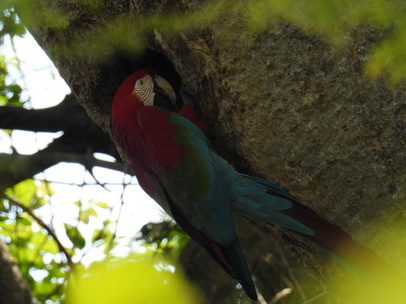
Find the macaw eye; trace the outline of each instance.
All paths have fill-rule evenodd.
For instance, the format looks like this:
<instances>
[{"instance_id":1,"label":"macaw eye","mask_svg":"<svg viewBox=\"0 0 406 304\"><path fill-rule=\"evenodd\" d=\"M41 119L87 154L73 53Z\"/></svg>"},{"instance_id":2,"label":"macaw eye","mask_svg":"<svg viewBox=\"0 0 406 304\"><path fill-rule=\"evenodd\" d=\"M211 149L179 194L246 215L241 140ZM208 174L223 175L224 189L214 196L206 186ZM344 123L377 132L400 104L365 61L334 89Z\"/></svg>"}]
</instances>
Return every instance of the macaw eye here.
<instances>
[{"instance_id":1,"label":"macaw eye","mask_svg":"<svg viewBox=\"0 0 406 304\"><path fill-rule=\"evenodd\" d=\"M137 80L137 81L135 85L136 90L137 89L141 89L145 84L145 83L144 79L141 79Z\"/></svg>"},{"instance_id":2,"label":"macaw eye","mask_svg":"<svg viewBox=\"0 0 406 304\"><path fill-rule=\"evenodd\" d=\"M136 83L135 84L135 88L137 89L141 89L143 88L145 84L145 80L142 78L143 79L138 79Z\"/></svg>"}]
</instances>

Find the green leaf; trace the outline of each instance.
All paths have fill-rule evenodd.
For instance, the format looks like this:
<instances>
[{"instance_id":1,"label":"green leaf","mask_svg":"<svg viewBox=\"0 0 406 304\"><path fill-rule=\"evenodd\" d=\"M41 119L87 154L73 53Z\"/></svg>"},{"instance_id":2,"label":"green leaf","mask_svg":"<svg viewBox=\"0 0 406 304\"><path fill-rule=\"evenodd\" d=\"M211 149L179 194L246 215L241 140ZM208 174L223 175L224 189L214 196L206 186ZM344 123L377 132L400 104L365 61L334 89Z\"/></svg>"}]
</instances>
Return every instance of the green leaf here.
<instances>
[{"instance_id":1,"label":"green leaf","mask_svg":"<svg viewBox=\"0 0 406 304\"><path fill-rule=\"evenodd\" d=\"M113 237L114 236L112 232L108 229L105 229L101 230L101 233L99 239L101 239L105 241L106 242L110 241Z\"/></svg>"},{"instance_id":2,"label":"green leaf","mask_svg":"<svg viewBox=\"0 0 406 304\"><path fill-rule=\"evenodd\" d=\"M35 294L37 295L37 299L42 302L45 302L48 298L49 295L53 292L55 288L55 284L53 284L48 281L48 283L45 279L41 284L35 284L34 293Z\"/></svg>"},{"instance_id":3,"label":"green leaf","mask_svg":"<svg viewBox=\"0 0 406 304\"><path fill-rule=\"evenodd\" d=\"M54 278L65 278L67 274L67 271L65 265L60 264L56 263L51 263L53 264L49 267L47 267L47 269L49 273L49 277Z\"/></svg>"},{"instance_id":4,"label":"green leaf","mask_svg":"<svg viewBox=\"0 0 406 304\"><path fill-rule=\"evenodd\" d=\"M16 220L19 225L31 226L32 225L32 221L31 221L25 217L17 217Z\"/></svg>"},{"instance_id":5,"label":"green leaf","mask_svg":"<svg viewBox=\"0 0 406 304\"><path fill-rule=\"evenodd\" d=\"M26 246L24 247L19 247L19 253L21 257L21 259L31 263L31 266L37 260L39 255L38 252L37 248L33 248L30 246Z\"/></svg>"},{"instance_id":6,"label":"green leaf","mask_svg":"<svg viewBox=\"0 0 406 304\"><path fill-rule=\"evenodd\" d=\"M93 216L97 218L98 218L98 214L96 210L92 208L89 208L84 211L84 212L88 214L89 216Z\"/></svg>"},{"instance_id":7,"label":"green leaf","mask_svg":"<svg viewBox=\"0 0 406 304\"><path fill-rule=\"evenodd\" d=\"M25 206L30 207L37 192L37 187L34 180L32 179L27 179L17 184L13 187L6 190L6 193L19 199L20 202Z\"/></svg>"},{"instance_id":8,"label":"green leaf","mask_svg":"<svg viewBox=\"0 0 406 304\"><path fill-rule=\"evenodd\" d=\"M38 247L43 244L47 237L42 231L38 231L34 233L33 233L30 239L30 242L33 246Z\"/></svg>"},{"instance_id":9,"label":"green leaf","mask_svg":"<svg viewBox=\"0 0 406 304\"><path fill-rule=\"evenodd\" d=\"M15 235L15 224L8 220L6 221L0 221L0 230L1 234L5 236L12 237Z\"/></svg>"},{"instance_id":10,"label":"green leaf","mask_svg":"<svg viewBox=\"0 0 406 304\"><path fill-rule=\"evenodd\" d=\"M106 220L104 221L103 222L103 226L105 226L105 227L115 222L110 220Z\"/></svg>"},{"instance_id":11,"label":"green leaf","mask_svg":"<svg viewBox=\"0 0 406 304\"><path fill-rule=\"evenodd\" d=\"M98 213L92 208L87 208L89 209L82 210L80 211L79 220L80 221L83 223L88 224L89 222L90 217L92 216L96 218L98 218Z\"/></svg>"},{"instance_id":12,"label":"green leaf","mask_svg":"<svg viewBox=\"0 0 406 304\"><path fill-rule=\"evenodd\" d=\"M56 243L53 239L48 238L47 242L43 245L41 249L46 252L49 253L54 254L54 255L59 253L60 250L59 249Z\"/></svg>"},{"instance_id":13,"label":"green leaf","mask_svg":"<svg viewBox=\"0 0 406 304\"><path fill-rule=\"evenodd\" d=\"M6 190L6 192L8 195L16 197L23 205L32 209L36 209L41 207L47 203L48 197L53 194L53 190L44 182L39 182L39 183L32 179L27 179L17 184L13 187Z\"/></svg>"},{"instance_id":14,"label":"green leaf","mask_svg":"<svg viewBox=\"0 0 406 304\"><path fill-rule=\"evenodd\" d=\"M93 242L100 240L102 236L101 231L100 229L95 229L93 232L91 239L92 243Z\"/></svg>"},{"instance_id":15,"label":"green leaf","mask_svg":"<svg viewBox=\"0 0 406 304\"><path fill-rule=\"evenodd\" d=\"M81 249L83 249L85 246L86 242L84 238L78 229L75 227L65 223L65 225L64 223L66 233L71 242L73 243L74 247Z\"/></svg>"},{"instance_id":16,"label":"green leaf","mask_svg":"<svg viewBox=\"0 0 406 304\"><path fill-rule=\"evenodd\" d=\"M55 192L52 187L51 187L49 182L45 181L39 181L38 189L40 193L40 196L46 196L51 197Z\"/></svg>"},{"instance_id":17,"label":"green leaf","mask_svg":"<svg viewBox=\"0 0 406 304\"><path fill-rule=\"evenodd\" d=\"M105 209L109 209L111 208L110 205L104 202L98 202L94 205L96 205L100 207Z\"/></svg>"},{"instance_id":18,"label":"green leaf","mask_svg":"<svg viewBox=\"0 0 406 304\"><path fill-rule=\"evenodd\" d=\"M5 221L8 220L9 220L9 216L6 216L0 215L0 223Z\"/></svg>"},{"instance_id":19,"label":"green leaf","mask_svg":"<svg viewBox=\"0 0 406 304\"><path fill-rule=\"evenodd\" d=\"M48 235L44 230L42 230L36 232L32 234L32 236L30 240L30 243L40 250L48 253L55 254L59 253L59 249L55 241L51 238Z\"/></svg>"},{"instance_id":20,"label":"green leaf","mask_svg":"<svg viewBox=\"0 0 406 304\"><path fill-rule=\"evenodd\" d=\"M88 213L84 212L80 212L79 219L79 221L85 224L88 224L89 223L89 219L90 217Z\"/></svg>"}]
</instances>

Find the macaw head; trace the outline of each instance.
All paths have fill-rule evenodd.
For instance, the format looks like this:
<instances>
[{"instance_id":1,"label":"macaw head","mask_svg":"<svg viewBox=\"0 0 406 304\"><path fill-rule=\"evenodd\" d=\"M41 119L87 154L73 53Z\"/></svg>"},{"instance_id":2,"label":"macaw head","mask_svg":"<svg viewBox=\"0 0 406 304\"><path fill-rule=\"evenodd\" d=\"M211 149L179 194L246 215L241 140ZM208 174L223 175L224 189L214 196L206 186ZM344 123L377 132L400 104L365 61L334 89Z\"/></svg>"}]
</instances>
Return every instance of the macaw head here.
<instances>
[{"instance_id":1,"label":"macaw head","mask_svg":"<svg viewBox=\"0 0 406 304\"><path fill-rule=\"evenodd\" d=\"M135 72L125 79L123 83L119 87L114 97L112 107L111 119L114 135L118 140L123 149L129 154L136 149L132 146L131 139L139 133L138 125L135 121L140 109L149 106L159 106L160 103L165 105L165 109L169 109L168 104L172 104L173 108L176 103L176 94L171 85L166 80L159 76L151 69L143 69Z\"/></svg>"},{"instance_id":2,"label":"macaw head","mask_svg":"<svg viewBox=\"0 0 406 304\"><path fill-rule=\"evenodd\" d=\"M125 81L121 84L116 93L113 102L113 109L125 100L130 99L135 102L139 102L145 106L162 106L168 109L175 108L176 104L176 93L168 81L158 75L151 69L143 69L135 72L125 79Z\"/></svg>"}]
</instances>

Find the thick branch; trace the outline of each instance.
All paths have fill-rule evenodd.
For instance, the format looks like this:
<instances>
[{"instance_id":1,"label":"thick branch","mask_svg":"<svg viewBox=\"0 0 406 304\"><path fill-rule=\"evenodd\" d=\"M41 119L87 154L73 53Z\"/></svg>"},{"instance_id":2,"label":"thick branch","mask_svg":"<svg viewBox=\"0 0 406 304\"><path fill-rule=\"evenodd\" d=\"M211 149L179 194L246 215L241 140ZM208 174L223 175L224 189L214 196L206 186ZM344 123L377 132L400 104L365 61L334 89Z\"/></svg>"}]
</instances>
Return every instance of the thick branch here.
<instances>
[{"instance_id":1,"label":"thick branch","mask_svg":"<svg viewBox=\"0 0 406 304\"><path fill-rule=\"evenodd\" d=\"M70 152L79 153L79 151L88 151L104 153L112 156L118 158L118 154L114 146L107 135L89 118L85 111L78 103L76 99L73 95L67 95L59 105L45 109L31 110L15 107L0 107L0 128L5 129L15 129L39 132L50 132L63 131L64 135L60 138L52 143L48 149L59 152Z\"/></svg>"},{"instance_id":2,"label":"thick branch","mask_svg":"<svg viewBox=\"0 0 406 304\"><path fill-rule=\"evenodd\" d=\"M86 169L91 170L94 166L130 173L128 167L124 165L121 161L114 162L114 163L101 160L94 158L92 154L58 153L48 152L46 149L35 154L31 155L0 154L0 191L12 186L21 181L31 177L61 162L78 163L84 165Z\"/></svg>"},{"instance_id":3,"label":"thick branch","mask_svg":"<svg viewBox=\"0 0 406 304\"><path fill-rule=\"evenodd\" d=\"M39 132L52 132L63 131L71 129L73 124L78 125L83 119L88 120L85 111L80 106L73 95L67 95L61 103L53 107L35 110L35 109L30 110L18 107L5 106L0 108L0 129L15 129Z\"/></svg>"},{"instance_id":4,"label":"thick branch","mask_svg":"<svg viewBox=\"0 0 406 304\"><path fill-rule=\"evenodd\" d=\"M0 107L0 128L13 129L19 129L33 131L46 131L50 132L59 131L64 131L63 135L55 140L46 148L32 155L4 154L0 154L0 191L23 180L31 177L60 162L70 162L83 164L89 170L96 166L122 171L126 170L121 161L114 145L108 136L96 125L91 121L84 110L77 102L76 98L72 95L68 95L59 105L47 109L35 110L30 110L14 107ZM102 161L93 157L94 152L98 152L110 155L119 160L114 163Z\"/></svg>"},{"instance_id":5,"label":"thick branch","mask_svg":"<svg viewBox=\"0 0 406 304\"><path fill-rule=\"evenodd\" d=\"M14 129L31 131L40 132L54 132L61 131L64 127L60 124L61 120L59 113L60 108L58 106L47 109L31 110L24 109L24 108L8 106L0 107L0 128L5 129Z\"/></svg>"}]
</instances>

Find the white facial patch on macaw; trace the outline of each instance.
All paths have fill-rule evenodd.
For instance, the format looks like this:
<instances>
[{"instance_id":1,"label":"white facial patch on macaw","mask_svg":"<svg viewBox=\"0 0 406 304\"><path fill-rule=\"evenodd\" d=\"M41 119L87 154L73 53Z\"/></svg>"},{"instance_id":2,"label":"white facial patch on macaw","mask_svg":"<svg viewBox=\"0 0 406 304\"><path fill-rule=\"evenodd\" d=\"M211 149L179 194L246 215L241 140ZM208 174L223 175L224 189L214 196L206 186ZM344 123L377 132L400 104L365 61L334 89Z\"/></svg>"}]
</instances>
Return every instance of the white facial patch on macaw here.
<instances>
[{"instance_id":1,"label":"white facial patch on macaw","mask_svg":"<svg viewBox=\"0 0 406 304\"><path fill-rule=\"evenodd\" d=\"M141 102L146 106L152 106L154 102L154 97L155 93L153 92L154 84L153 78L149 75L148 74L143 77L142 78L137 80L134 87L133 93L138 96Z\"/></svg>"}]
</instances>

